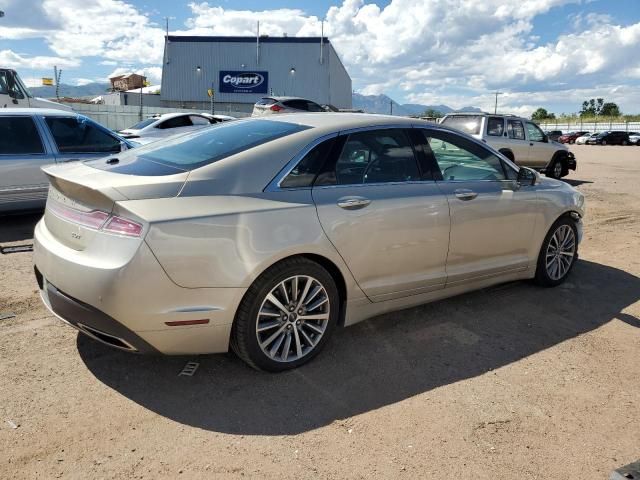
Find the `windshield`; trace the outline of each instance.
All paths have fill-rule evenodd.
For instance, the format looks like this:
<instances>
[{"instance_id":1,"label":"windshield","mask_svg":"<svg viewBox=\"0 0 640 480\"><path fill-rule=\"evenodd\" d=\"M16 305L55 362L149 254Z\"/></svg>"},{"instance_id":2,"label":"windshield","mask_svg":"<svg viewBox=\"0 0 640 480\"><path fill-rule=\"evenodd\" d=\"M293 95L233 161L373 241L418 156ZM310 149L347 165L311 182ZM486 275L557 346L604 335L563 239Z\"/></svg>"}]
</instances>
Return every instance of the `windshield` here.
<instances>
[{"instance_id":1,"label":"windshield","mask_svg":"<svg viewBox=\"0 0 640 480\"><path fill-rule=\"evenodd\" d=\"M482 116L472 115L458 115L456 116L448 116L443 119L442 124L471 135L476 135L480 133Z\"/></svg>"},{"instance_id":2,"label":"windshield","mask_svg":"<svg viewBox=\"0 0 640 480\"><path fill-rule=\"evenodd\" d=\"M157 118L151 118L144 120L132 126L127 128L129 130L139 130L144 128L150 125L158 120Z\"/></svg>"},{"instance_id":3,"label":"windshield","mask_svg":"<svg viewBox=\"0 0 640 480\"><path fill-rule=\"evenodd\" d=\"M86 163L93 167L123 173L149 175L149 163L166 167L158 169L168 173L167 167L179 171L189 171L220 160L240 152L311 127L279 121L259 120L247 120L242 121L221 123L212 128L172 137L130 150L118 156L119 162L112 165L107 164L102 160L90 161Z\"/></svg>"}]
</instances>

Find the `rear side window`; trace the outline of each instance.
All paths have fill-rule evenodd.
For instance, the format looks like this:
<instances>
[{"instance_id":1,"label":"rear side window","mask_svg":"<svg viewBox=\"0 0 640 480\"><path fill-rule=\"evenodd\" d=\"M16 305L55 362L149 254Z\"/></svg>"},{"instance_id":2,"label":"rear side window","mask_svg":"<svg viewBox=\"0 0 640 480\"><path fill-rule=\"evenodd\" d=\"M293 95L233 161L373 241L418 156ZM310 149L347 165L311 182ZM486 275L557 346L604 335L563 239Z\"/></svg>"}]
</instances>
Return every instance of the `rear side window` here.
<instances>
[{"instance_id":1,"label":"rear side window","mask_svg":"<svg viewBox=\"0 0 640 480\"><path fill-rule=\"evenodd\" d=\"M317 145L308 152L303 158L280 183L280 188L300 188L312 186L315 179L331 151L335 139L329 139Z\"/></svg>"},{"instance_id":2,"label":"rear side window","mask_svg":"<svg viewBox=\"0 0 640 480\"><path fill-rule=\"evenodd\" d=\"M93 167L117 172L122 170L129 174L140 175L154 175L149 172L150 164L161 164L163 173L169 167L183 171L192 170L260 145L311 128L307 126L280 121L258 120L246 120L221 123L215 128L200 129L194 132L170 138L156 142L124 152L119 156L120 162L114 165L108 165L103 161L91 162L87 163Z\"/></svg>"},{"instance_id":3,"label":"rear side window","mask_svg":"<svg viewBox=\"0 0 640 480\"><path fill-rule=\"evenodd\" d=\"M317 185L349 185L415 181L421 180L417 163L412 146L405 132L400 129L383 129L354 133L349 135L333 168L323 169L323 173L318 177Z\"/></svg>"},{"instance_id":4,"label":"rear side window","mask_svg":"<svg viewBox=\"0 0 640 480\"><path fill-rule=\"evenodd\" d=\"M308 102L304 100L290 100L282 102L285 106L296 109L308 111L309 109L309 102Z\"/></svg>"},{"instance_id":5,"label":"rear side window","mask_svg":"<svg viewBox=\"0 0 640 480\"><path fill-rule=\"evenodd\" d=\"M507 120L507 131L509 139L525 140L524 126L520 120Z\"/></svg>"},{"instance_id":6,"label":"rear side window","mask_svg":"<svg viewBox=\"0 0 640 480\"><path fill-rule=\"evenodd\" d=\"M29 117L7 116L5 117L0 117L0 155L33 154L43 154L44 150L42 142L33 119Z\"/></svg>"},{"instance_id":7,"label":"rear side window","mask_svg":"<svg viewBox=\"0 0 640 480\"><path fill-rule=\"evenodd\" d=\"M121 151L120 140L110 135L95 124L87 119L82 117L46 117L45 120L55 141L60 153L112 153Z\"/></svg>"},{"instance_id":8,"label":"rear side window","mask_svg":"<svg viewBox=\"0 0 640 480\"><path fill-rule=\"evenodd\" d=\"M504 118L500 117L489 117L487 123L487 135L492 136L502 136L504 132Z\"/></svg>"},{"instance_id":9,"label":"rear side window","mask_svg":"<svg viewBox=\"0 0 640 480\"><path fill-rule=\"evenodd\" d=\"M190 118L192 124L195 125L210 125L212 122L208 119L204 117L193 115L191 115Z\"/></svg>"},{"instance_id":10,"label":"rear side window","mask_svg":"<svg viewBox=\"0 0 640 480\"><path fill-rule=\"evenodd\" d=\"M478 115L455 115L446 117L442 122L442 124L471 135L476 135L480 133L482 117Z\"/></svg>"},{"instance_id":11,"label":"rear side window","mask_svg":"<svg viewBox=\"0 0 640 480\"><path fill-rule=\"evenodd\" d=\"M325 112L325 110L319 105L314 102L308 101L307 104L307 110L311 112Z\"/></svg>"},{"instance_id":12,"label":"rear side window","mask_svg":"<svg viewBox=\"0 0 640 480\"><path fill-rule=\"evenodd\" d=\"M183 115L166 120L160 123L156 128L163 129L175 128L182 127L192 126L193 124L188 115Z\"/></svg>"}]
</instances>

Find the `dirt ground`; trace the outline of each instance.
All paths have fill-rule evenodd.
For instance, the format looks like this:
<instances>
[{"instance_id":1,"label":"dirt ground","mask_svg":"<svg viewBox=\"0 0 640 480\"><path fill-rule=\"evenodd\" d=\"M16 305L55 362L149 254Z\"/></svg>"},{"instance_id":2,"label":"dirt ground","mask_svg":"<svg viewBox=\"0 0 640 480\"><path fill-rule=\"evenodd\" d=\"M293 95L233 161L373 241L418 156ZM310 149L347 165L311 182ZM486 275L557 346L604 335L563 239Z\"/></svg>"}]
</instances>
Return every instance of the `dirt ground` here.
<instances>
[{"instance_id":1,"label":"dirt ground","mask_svg":"<svg viewBox=\"0 0 640 480\"><path fill-rule=\"evenodd\" d=\"M557 289L542 289L525 282L512 283L401 312L385 315L337 332L321 356L302 369L277 375L254 372L232 355L152 358L118 352L86 339L48 314L38 299L30 252L0 255L0 315L11 312L17 315L0 321L0 478L310 478L606 479L611 471L640 457L640 147L574 147L579 167L567 180L587 196L587 213L580 260L567 283ZM29 243L36 216L0 217L0 245ZM177 376L188 360L201 362L194 377Z\"/></svg>"}]
</instances>

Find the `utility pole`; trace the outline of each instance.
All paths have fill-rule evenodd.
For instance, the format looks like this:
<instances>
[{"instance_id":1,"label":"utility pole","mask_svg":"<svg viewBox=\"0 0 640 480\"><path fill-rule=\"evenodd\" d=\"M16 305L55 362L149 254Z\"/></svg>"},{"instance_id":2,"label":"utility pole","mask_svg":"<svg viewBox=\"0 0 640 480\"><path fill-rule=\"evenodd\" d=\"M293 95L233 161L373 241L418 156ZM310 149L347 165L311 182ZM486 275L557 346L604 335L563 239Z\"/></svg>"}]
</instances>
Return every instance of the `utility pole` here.
<instances>
[{"instance_id":1,"label":"utility pole","mask_svg":"<svg viewBox=\"0 0 640 480\"><path fill-rule=\"evenodd\" d=\"M390 115L393 115L393 100L390 100Z\"/></svg>"},{"instance_id":2,"label":"utility pole","mask_svg":"<svg viewBox=\"0 0 640 480\"><path fill-rule=\"evenodd\" d=\"M169 17L163 17L165 18L166 28L166 37L168 37L169 33Z\"/></svg>"},{"instance_id":3,"label":"utility pole","mask_svg":"<svg viewBox=\"0 0 640 480\"><path fill-rule=\"evenodd\" d=\"M55 90L56 98L59 102L59 87L62 71L57 69L57 66L54 66L54 70Z\"/></svg>"},{"instance_id":4,"label":"utility pole","mask_svg":"<svg viewBox=\"0 0 640 480\"><path fill-rule=\"evenodd\" d=\"M499 95L503 94L503 92L496 91L495 94L495 101L494 114L497 114L498 98Z\"/></svg>"}]
</instances>

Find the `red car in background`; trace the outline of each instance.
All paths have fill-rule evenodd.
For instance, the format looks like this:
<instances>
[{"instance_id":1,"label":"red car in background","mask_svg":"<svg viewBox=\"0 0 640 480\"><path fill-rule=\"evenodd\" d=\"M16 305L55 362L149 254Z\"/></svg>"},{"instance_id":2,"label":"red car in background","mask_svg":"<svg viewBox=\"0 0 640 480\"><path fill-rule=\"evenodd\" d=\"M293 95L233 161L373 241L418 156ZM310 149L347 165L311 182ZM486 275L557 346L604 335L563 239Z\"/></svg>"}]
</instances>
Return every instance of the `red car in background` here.
<instances>
[{"instance_id":1,"label":"red car in background","mask_svg":"<svg viewBox=\"0 0 640 480\"><path fill-rule=\"evenodd\" d=\"M565 143L571 144L575 143L576 139L581 136L585 135L590 132L584 131L577 131L575 132L570 132L562 135L557 139L561 143Z\"/></svg>"}]
</instances>

